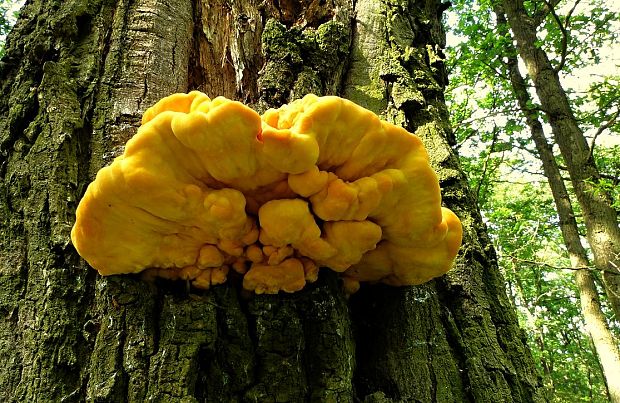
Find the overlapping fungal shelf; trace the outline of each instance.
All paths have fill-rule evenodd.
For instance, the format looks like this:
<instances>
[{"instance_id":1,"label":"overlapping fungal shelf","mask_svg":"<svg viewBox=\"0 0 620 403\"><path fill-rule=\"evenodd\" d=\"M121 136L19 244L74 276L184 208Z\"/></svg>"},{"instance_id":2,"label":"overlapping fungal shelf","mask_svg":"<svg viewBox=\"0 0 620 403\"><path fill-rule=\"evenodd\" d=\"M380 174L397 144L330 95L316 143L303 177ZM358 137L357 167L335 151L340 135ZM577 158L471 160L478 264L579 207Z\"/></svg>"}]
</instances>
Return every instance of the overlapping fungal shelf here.
<instances>
[{"instance_id":1,"label":"overlapping fungal shelf","mask_svg":"<svg viewBox=\"0 0 620 403\"><path fill-rule=\"evenodd\" d=\"M420 284L449 271L460 245L462 233L460 221L450 210L442 207L437 176L430 167L426 151L419 137L380 119L373 113L343 98L309 96L260 115L241 103L220 97L212 99L197 91L166 97L145 112L140 129L112 164L101 169L81 200L71 238L79 254L102 275L136 273L146 270L160 277L190 280L195 287L204 288L225 282L231 270L243 275L243 287L258 293L296 292L317 278L320 266L341 273L347 292L355 292L360 281L381 282L396 286Z\"/></svg>"}]
</instances>

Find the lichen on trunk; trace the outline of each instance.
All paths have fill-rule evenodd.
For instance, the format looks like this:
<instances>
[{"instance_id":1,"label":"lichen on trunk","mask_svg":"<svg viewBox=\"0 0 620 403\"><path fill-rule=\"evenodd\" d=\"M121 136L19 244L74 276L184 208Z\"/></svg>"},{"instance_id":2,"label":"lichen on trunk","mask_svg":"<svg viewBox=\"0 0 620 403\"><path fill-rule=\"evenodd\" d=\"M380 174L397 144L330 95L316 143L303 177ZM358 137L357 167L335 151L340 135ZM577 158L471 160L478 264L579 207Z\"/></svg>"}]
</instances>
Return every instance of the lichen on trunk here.
<instances>
[{"instance_id":1,"label":"lichen on trunk","mask_svg":"<svg viewBox=\"0 0 620 403\"><path fill-rule=\"evenodd\" d=\"M7 43L7 55L0 66L0 84L5 95L0 100L0 260L0 348L6 363L0 370L0 397L4 401L414 401L541 401L540 383L505 292L485 230L450 145L451 134L442 93L446 80L441 49L444 45L437 1L383 1L221 2L166 0L45 2L34 0L27 5ZM122 152L124 142L135 133L142 112L162 96L194 89L243 101L262 111L311 92L347 97L419 135L429 149L443 189L444 203L459 214L465 227L465 243L454 272L424 286L396 288L369 285L347 300L335 275L323 272L319 281L294 295L245 296L236 281L204 291L189 289L185 283L160 281L151 283L129 276L98 277L77 255L68 240L76 205L96 171Z\"/></svg>"}]
</instances>

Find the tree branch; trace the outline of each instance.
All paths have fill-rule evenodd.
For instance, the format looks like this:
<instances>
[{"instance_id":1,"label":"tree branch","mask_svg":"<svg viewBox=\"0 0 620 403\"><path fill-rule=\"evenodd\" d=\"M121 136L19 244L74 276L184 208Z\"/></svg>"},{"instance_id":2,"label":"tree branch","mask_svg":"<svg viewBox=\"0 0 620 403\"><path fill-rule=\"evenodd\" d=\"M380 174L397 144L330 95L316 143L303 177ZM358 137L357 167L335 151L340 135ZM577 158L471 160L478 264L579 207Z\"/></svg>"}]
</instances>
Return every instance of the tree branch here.
<instances>
[{"instance_id":1,"label":"tree branch","mask_svg":"<svg viewBox=\"0 0 620 403\"><path fill-rule=\"evenodd\" d=\"M576 0L572 7L567 14L563 23L560 18L555 11L554 4L549 2L551 1L545 0L545 3L549 11L561 32L562 36L561 47L561 58L559 63L554 69L556 73L562 70L565 65L568 52L568 39L569 35L568 28L570 24L570 19L574 11L581 0Z\"/></svg>"},{"instance_id":2,"label":"tree branch","mask_svg":"<svg viewBox=\"0 0 620 403\"><path fill-rule=\"evenodd\" d=\"M613 183L620 183L620 176L618 176L610 174L603 173L599 173L599 176L600 178L609 179L613 181L615 182ZM558 168L563 171L568 171L568 169L567 167L562 165L558 165ZM566 178L565 178L565 180L570 180Z\"/></svg>"},{"instance_id":3,"label":"tree branch","mask_svg":"<svg viewBox=\"0 0 620 403\"><path fill-rule=\"evenodd\" d=\"M569 270L573 271L582 270L588 270L593 272L597 272L601 271L607 273L615 275L620 275L620 273L610 270L605 269L601 270L593 267L587 266L578 267L558 266L552 265L547 263L530 260L526 259L522 259L511 255L506 256L510 258L515 262L524 263L529 265L545 267L554 270Z\"/></svg>"},{"instance_id":4,"label":"tree branch","mask_svg":"<svg viewBox=\"0 0 620 403\"><path fill-rule=\"evenodd\" d=\"M457 130L464 126L467 126L479 121L486 121L492 118L499 116L509 116L513 115L519 111L517 108L507 108L505 109L497 110L484 115L485 116L473 117L462 121L454 125L452 129Z\"/></svg>"},{"instance_id":5,"label":"tree branch","mask_svg":"<svg viewBox=\"0 0 620 403\"><path fill-rule=\"evenodd\" d=\"M497 125L495 125L493 131L492 139L491 143L489 147L489 152L483 164L482 174L478 183L476 187L475 194L478 200L480 200L480 194L481 188L487 174L488 164L490 160L493 150L498 138L498 131Z\"/></svg>"},{"instance_id":6,"label":"tree branch","mask_svg":"<svg viewBox=\"0 0 620 403\"><path fill-rule=\"evenodd\" d=\"M551 9L558 5L559 4L561 0L550 0L552 1L548 1L544 2L546 3L544 7L537 12L532 16L532 21L535 27L537 27L545 20L549 13Z\"/></svg>"},{"instance_id":7,"label":"tree branch","mask_svg":"<svg viewBox=\"0 0 620 403\"><path fill-rule=\"evenodd\" d=\"M620 108L616 110L616 111L610 118L607 122L599 127L597 131L594 135L592 139L589 152L588 159L592 158L597 137L610 127L615 124L620 114Z\"/></svg>"}]
</instances>

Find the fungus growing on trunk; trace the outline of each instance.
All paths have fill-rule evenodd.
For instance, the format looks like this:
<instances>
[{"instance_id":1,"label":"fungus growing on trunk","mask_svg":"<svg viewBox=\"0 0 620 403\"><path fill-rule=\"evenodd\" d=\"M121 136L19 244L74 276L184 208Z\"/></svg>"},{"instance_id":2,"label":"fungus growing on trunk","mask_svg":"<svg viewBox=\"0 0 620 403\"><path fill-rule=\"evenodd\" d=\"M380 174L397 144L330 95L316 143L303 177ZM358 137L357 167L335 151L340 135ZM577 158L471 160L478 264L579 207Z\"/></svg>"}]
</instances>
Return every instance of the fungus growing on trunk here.
<instances>
[{"instance_id":1,"label":"fungus growing on trunk","mask_svg":"<svg viewBox=\"0 0 620 403\"><path fill-rule=\"evenodd\" d=\"M379 119L375 114L343 98L309 96L260 115L241 103L220 97L212 99L199 92L167 96L145 112L138 133L127 143L124 153L99 171L80 202L70 238L80 255L102 275L137 273L148 269L157 276L190 280L195 287L204 288L224 282L231 269L244 277L242 286L257 293L295 292L317 278L317 267L327 267L342 274L346 290L355 291L360 281L383 282L394 286L421 284L450 270L460 245L462 233L460 221L449 209L442 208L439 184L420 139L403 129Z\"/></svg>"}]
</instances>

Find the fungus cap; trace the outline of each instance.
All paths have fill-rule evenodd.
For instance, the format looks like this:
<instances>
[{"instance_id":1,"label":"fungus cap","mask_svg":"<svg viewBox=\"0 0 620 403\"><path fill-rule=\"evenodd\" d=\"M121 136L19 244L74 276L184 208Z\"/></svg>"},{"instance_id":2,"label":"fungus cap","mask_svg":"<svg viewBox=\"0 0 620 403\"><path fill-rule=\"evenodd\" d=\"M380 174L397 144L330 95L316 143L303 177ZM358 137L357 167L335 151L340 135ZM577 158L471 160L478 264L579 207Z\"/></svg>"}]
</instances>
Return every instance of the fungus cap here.
<instances>
[{"instance_id":1,"label":"fungus cap","mask_svg":"<svg viewBox=\"0 0 620 403\"><path fill-rule=\"evenodd\" d=\"M244 277L243 287L258 292L295 292L317 277L319 265L341 273L349 290L356 290L358 281L383 282L392 285L411 285L427 281L449 270L460 246L462 231L460 221L450 210L441 207L440 187L420 138L403 129L379 119L375 114L343 98L308 96L276 109L269 110L262 116L241 103L221 97L213 99L197 91L168 96L146 111L136 135L129 140L122 155L100 170L78 206L71 239L79 254L102 275L137 273L147 269L161 277L186 279L202 289L225 281L230 269Z\"/></svg>"}]
</instances>

